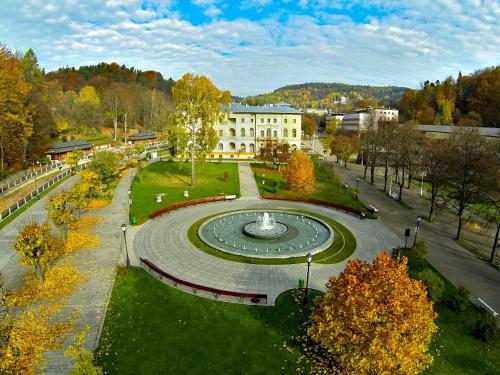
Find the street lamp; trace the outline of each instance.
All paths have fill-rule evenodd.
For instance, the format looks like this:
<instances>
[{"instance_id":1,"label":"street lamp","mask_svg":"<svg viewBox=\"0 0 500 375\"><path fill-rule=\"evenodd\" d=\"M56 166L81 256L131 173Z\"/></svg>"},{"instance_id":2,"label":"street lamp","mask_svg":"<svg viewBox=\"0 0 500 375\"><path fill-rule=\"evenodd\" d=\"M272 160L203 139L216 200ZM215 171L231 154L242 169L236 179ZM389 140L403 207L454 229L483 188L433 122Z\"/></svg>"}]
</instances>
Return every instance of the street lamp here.
<instances>
[{"instance_id":1,"label":"street lamp","mask_svg":"<svg viewBox=\"0 0 500 375\"><path fill-rule=\"evenodd\" d=\"M307 267L306 284L306 288L304 297L303 302L304 307L307 303L308 295L308 287L310 272L310 267L312 260L312 256L310 252L309 252L306 257L307 263Z\"/></svg>"},{"instance_id":2,"label":"street lamp","mask_svg":"<svg viewBox=\"0 0 500 375\"><path fill-rule=\"evenodd\" d=\"M126 224L122 224L121 227L122 231L123 231L125 247L126 255L126 262L127 268L130 268L130 259L129 259L127 243L126 236L127 225Z\"/></svg>"},{"instance_id":3,"label":"street lamp","mask_svg":"<svg viewBox=\"0 0 500 375\"><path fill-rule=\"evenodd\" d=\"M417 222L415 230L415 235L414 239L413 248L416 244L417 238L420 224L422 220L419 216L417 219Z\"/></svg>"},{"instance_id":4,"label":"street lamp","mask_svg":"<svg viewBox=\"0 0 500 375\"><path fill-rule=\"evenodd\" d=\"M359 180L360 180L358 176L356 179L356 198L358 198L359 190Z\"/></svg>"}]
</instances>

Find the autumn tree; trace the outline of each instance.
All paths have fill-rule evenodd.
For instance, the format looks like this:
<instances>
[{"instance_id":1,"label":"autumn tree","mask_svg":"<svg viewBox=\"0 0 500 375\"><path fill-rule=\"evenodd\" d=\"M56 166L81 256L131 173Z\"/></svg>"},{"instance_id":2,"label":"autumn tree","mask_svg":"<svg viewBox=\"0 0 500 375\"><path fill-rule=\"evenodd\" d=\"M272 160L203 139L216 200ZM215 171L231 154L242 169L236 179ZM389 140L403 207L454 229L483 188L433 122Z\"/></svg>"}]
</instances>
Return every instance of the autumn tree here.
<instances>
[{"instance_id":1,"label":"autumn tree","mask_svg":"<svg viewBox=\"0 0 500 375\"><path fill-rule=\"evenodd\" d=\"M287 166L282 172L283 177L287 184L290 190L300 194L311 194L314 190L315 181L314 168L312 161L302 150L295 150L290 157Z\"/></svg>"},{"instance_id":2,"label":"autumn tree","mask_svg":"<svg viewBox=\"0 0 500 375\"><path fill-rule=\"evenodd\" d=\"M266 140L263 145L259 149L259 154L257 155L257 159L265 162L269 162L275 164L277 169L280 170L281 165L287 163L290 157L291 153L290 145L286 142L281 142L270 140Z\"/></svg>"},{"instance_id":3,"label":"autumn tree","mask_svg":"<svg viewBox=\"0 0 500 375\"><path fill-rule=\"evenodd\" d=\"M65 157L66 164L67 163L72 171L76 171L76 167L78 166L78 162L79 162L83 155L83 151L81 150L73 150L75 151L68 152Z\"/></svg>"},{"instance_id":4,"label":"autumn tree","mask_svg":"<svg viewBox=\"0 0 500 375\"><path fill-rule=\"evenodd\" d=\"M450 156L448 172L448 189L447 197L449 205L454 208L458 217L458 223L457 232L455 239L459 240L463 224L463 214L468 206L479 198L484 184L489 178L497 166L489 162L495 159L493 155L495 151L484 137L480 135L476 129L467 129L462 131L457 131L452 135Z\"/></svg>"},{"instance_id":5,"label":"autumn tree","mask_svg":"<svg viewBox=\"0 0 500 375\"><path fill-rule=\"evenodd\" d=\"M435 314L433 310L433 304L429 301L424 284L417 280L413 280L408 276L406 256L399 263L391 259L385 251L378 255L372 265L356 259L349 261L346 268L338 277L334 275L330 277L326 294L316 305L311 318L311 326L308 330L309 335L315 341L335 359L336 372L350 374L389 374L393 373L414 374L421 372L431 364L433 359L427 351L433 335L437 329L434 323Z\"/></svg>"},{"instance_id":6,"label":"autumn tree","mask_svg":"<svg viewBox=\"0 0 500 375\"><path fill-rule=\"evenodd\" d=\"M80 123L88 126L92 128L98 127L100 119L100 115L101 103L100 99L96 90L93 86L88 85L81 89L75 102L77 108L78 118Z\"/></svg>"},{"instance_id":7,"label":"autumn tree","mask_svg":"<svg viewBox=\"0 0 500 375\"><path fill-rule=\"evenodd\" d=\"M15 249L19 255L21 264L27 266L34 266L37 274L41 282L43 282L45 269L50 260L61 254L62 250L58 241L51 234L52 228L47 224L40 225L35 222L24 227L19 234L14 244Z\"/></svg>"},{"instance_id":8,"label":"autumn tree","mask_svg":"<svg viewBox=\"0 0 500 375\"><path fill-rule=\"evenodd\" d=\"M448 180L448 175L451 147L450 142L446 139L433 139L431 138L426 140L423 146L423 160L422 171L431 185L430 205L428 218L429 222L431 220L435 205L438 195L446 185Z\"/></svg>"},{"instance_id":9,"label":"autumn tree","mask_svg":"<svg viewBox=\"0 0 500 375\"><path fill-rule=\"evenodd\" d=\"M77 211L78 220L80 220L81 215L81 211L86 209L90 206L90 201L89 186L82 181L72 187L69 192L69 198L71 206Z\"/></svg>"},{"instance_id":10,"label":"autumn tree","mask_svg":"<svg viewBox=\"0 0 500 375\"><path fill-rule=\"evenodd\" d=\"M101 151L94 154L94 157L89 165L89 169L94 172L98 175L101 182L105 184L108 182L115 173L118 165L118 155L110 151Z\"/></svg>"},{"instance_id":11,"label":"autumn tree","mask_svg":"<svg viewBox=\"0 0 500 375\"><path fill-rule=\"evenodd\" d=\"M144 145L140 143L138 143L133 146L134 154L139 155L145 152L146 149Z\"/></svg>"},{"instance_id":12,"label":"autumn tree","mask_svg":"<svg viewBox=\"0 0 500 375\"><path fill-rule=\"evenodd\" d=\"M417 140L418 132L414 125L407 124L397 128L396 135L396 146L394 150L395 156L394 154L393 164L397 179L396 181L399 186L399 195L398 200L401 201L404 186L406 181L411 179L412 170L418 150Z\"/></svg>"},{"instance_id":13,"label":"autumn tree","mask_svg":"<svg viewBox=\"0 0 500 375\"><path fill-rule=\"evenodd\" d=\"M66 242L66 237L68 225L74 221L73 211L73 207L71 204L71 197L69 192L65 191L60 193L49 198L46 204L47 213L50 220L60 229L62 237Z\"/></svg>"},{"instance_id":14,"label":"autumn tree","mask_svg":"<svg viewBox=\"0 0 500 375\"><path fill-rule=\"evenodd\" d=\"M302 130L304 133L304 135L310 138L314 135L317 129L316 125L308 116L302 115L302 120L301 122L302 126Z\"/></svg>"},{"instance_id":15,"label":"autumn tree","mask_svg":"<svg viewBox=\"0 0 500 375\"><path fill-rule=\"evenodd\" d=\"M69 374L70 375L99 375L103 374L102 368L94 365L94 357L92 352L88 350L85 346L85 340L86 334L90 331L88 326L78 334L75 339L75 343L71 345L65 350L64 355L73 359L73 367Z\"/></svg>"},{"instance_id":16,"label":"autumn tree","mask_svg":"<svg viewBox=\"0 0 500 375\"><path fill-rule=\"evenodd\" d=\"M33 107L28 101L32 86L25 80L22 66L18 60L4 45L0 43L0 169L2 173L7 168L20 169L24 163L25 153L19 150L26 150L27 142L33 131Z\"/></svg>"},{"instance_id":17,"label":"autumn tree","mask_svg":"<svg viewBox=\"0 0 500 375\"><path fill-rule=\"evenodd\" d=\"M195 155L199 150L209 143L200 140L200 134L207 135L207 128L212 128L217 123L223 121L225 113L224 108L230 104L231 98L229 91L220 91L207 77L195 75L188 73L175 83L172 91L176 106L175 111L175 123L179 130L186 134L186 137L180 137L180 139L189 139L188 144L182 146L189 150L191 162L191 186L195 187Z\"/></svg>"}]
</instances>

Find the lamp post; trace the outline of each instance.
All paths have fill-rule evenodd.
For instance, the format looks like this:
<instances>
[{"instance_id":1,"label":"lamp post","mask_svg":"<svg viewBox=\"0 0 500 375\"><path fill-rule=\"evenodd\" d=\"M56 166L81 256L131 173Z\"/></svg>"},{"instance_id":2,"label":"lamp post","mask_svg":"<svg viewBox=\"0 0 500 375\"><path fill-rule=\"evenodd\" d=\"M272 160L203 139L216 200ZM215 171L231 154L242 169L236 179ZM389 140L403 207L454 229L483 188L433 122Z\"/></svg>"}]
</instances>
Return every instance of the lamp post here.
<instances>
[{"instance_id":1,"label":"lamp post","mask_svg":"<svg viewBox=\"0 0 500 375\"><path fill-rule=\"evenodd\" d=\"M415 234L413 246L417 245L416 244L419 228L420 224L422 220L419 216L417 219L417 222L415 230Z\"/></svg>"},{"instance_id":2,"label":"lamp post","mask_svg":"<svg viewBox=\"0 0 500 375\"><path fill-rule=\"evenodd\" d=\"M308 297L308 287L310 272L310 267L312 260L312 256L310 252L309 252L306 257L307 263L307 267L306 284L305 294L304 296L303 303L304 307L307 303Z\"/></svg>"},{"instance_id":3,"label":"lamp post","mask_svg":"<svg viewBox=\"0 0 500 375\"><path fill-rule=\"evenodd\" d=\"M410 228L407 228L405 231L404 235L405 237L405 246L403 247L407 248L407 245L408 239L410 236L411 232Z\"/></svg>"},{"instance_id":4,"label":"lamp post","mask_svg":"<svg viewBox=\"0 0 500 375\"><path fill-rule=\"evenodd\" d=\"M356 197L358 200L359 188L359 177L357 177L356 180Z\"/></svg>"},{"instance_id":5,"label":"lamp post","mask_svg":"<svg viewBox=\"0 0 500 375\"><path fill-rule=\"evenodd\" d=\"M393 179L393 175L391 172L390 177L389 193L389 196L392 196L392 185Z\"/></svg>"},{"instance_id":6,"label":"lamp post","mask_svg":"<svg viewBox=\"0 0 500 375\"><path fill-rule=\"evenodd\" d=\"M126 224L122 224L121 227L122 231L123 231L125 247L126 255L126 262L127 268L130 268L130 261L128 251L126 236L127 225Z\"/></svg>"}]
</instances>

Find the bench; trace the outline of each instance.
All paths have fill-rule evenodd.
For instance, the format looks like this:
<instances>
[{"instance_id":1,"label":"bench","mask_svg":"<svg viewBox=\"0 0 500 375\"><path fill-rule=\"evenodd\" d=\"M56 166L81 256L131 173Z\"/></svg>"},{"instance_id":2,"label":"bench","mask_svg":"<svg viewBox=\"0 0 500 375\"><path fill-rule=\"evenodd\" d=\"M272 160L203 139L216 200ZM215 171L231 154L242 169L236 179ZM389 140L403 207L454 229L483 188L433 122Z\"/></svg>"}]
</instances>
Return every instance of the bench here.
<instances>
[{"instance_id":1,"label":"bench","mask_svg":"<svg viewBox=\"0 0 500 375\"><path fill-rule=\"evenodd\" d=\"M399 196L400 195L396 192L392 192L390 196L395 200L398 200Z\"/></svg>"},{"instance_id":2,"label":"bench","mask_svg":"<svg viewBox=\"0 0 500 375\"><path fill-rule=\"evenodd\" d=\"M373 213L377 213L379 210L375 207L371 205L368 205L368 210Z\"/></svg>"},{"instance_id":3,"label":"bench","mask_svg":"<svg viewBox=\"0 0 500 375\"><path fill-rule=\"evenodd\" d=\"M251 303L258 303L260 299L264 299L267 304L267 294L255 293L246 293L219 289L201 285L189 282L178 278L166 272L147 259L139 257L141 264L145 264L149 269L155 271L160 277L161 280L163 276L173 281L175 287L178 284L186 286L192 289L193 293L195 293L199 290L205 291L213 294L216 299L217 299L219 295L225 295L229 296L238 297L241 301L245 298L251 299Z\"/></svg>"}]
</instances>

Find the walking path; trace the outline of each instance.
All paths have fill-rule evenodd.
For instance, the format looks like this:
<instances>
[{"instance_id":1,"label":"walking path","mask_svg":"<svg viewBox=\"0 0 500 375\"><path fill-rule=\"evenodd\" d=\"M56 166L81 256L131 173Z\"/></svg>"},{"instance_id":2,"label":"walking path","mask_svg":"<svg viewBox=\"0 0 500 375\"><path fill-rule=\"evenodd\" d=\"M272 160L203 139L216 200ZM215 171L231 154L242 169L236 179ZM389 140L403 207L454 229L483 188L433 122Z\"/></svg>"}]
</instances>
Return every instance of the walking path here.
<instances>
[{"instance_id":1,"label":"walking path","mask_svg":"<svg viewBox=\"0 0 500 375\"><path fill-rule=\"evenodd\" d=\"M240 191L241 195L241 199L260 199L260 194L249 162L239 162L238 165L239 169Z\"/></svg>"},{"instance_id":2,"label":"walking path","mask_svg":"<svg viewBox=\"0 0 500 375\"><path fill-rule=\"evenodd\" d=\"M425 221L421 222L418 238L426 241L428 250L428 261L456 286L463 286L470 290L472 300L477 303L477 298L484 300L496 311L500 314L500 272L494 268L490 264L459 246L453 239L456 231L456 217L446 212L442 212L437 214L431 223ZM401 243L404 243L403 232L408 227L412 229L412 242L417 217L426 217L428 212L428 203L413 190L403 189L403 200L410 204L416 210L408 210L382 192L384 179L377 175L374 187L363 180L362 167L355 164L348 164L348 170L334 163L336 172L341 179L352 186L356 186L356 178L360 177L359 188L359 197L366 204L371 204L379 210L379 220L401 237ZM467 239L479 237L468 232L463 232ZM317 141L315 150L322 153L322 145ZM327 155L326 160L333 162L333 158Z\"/></svg>"}]
</instances>

